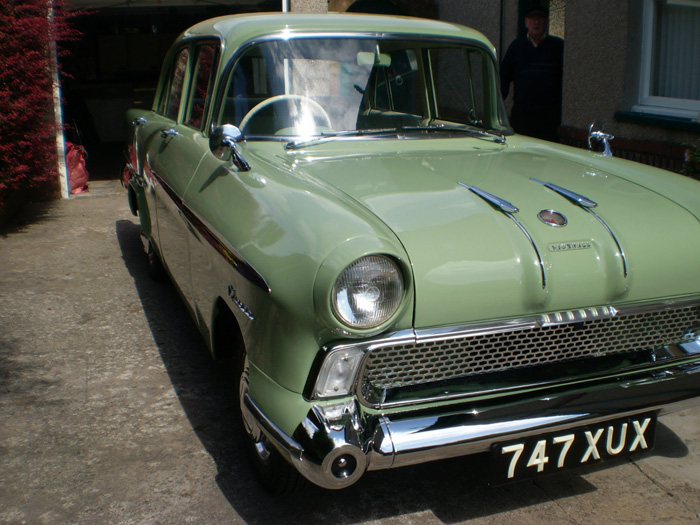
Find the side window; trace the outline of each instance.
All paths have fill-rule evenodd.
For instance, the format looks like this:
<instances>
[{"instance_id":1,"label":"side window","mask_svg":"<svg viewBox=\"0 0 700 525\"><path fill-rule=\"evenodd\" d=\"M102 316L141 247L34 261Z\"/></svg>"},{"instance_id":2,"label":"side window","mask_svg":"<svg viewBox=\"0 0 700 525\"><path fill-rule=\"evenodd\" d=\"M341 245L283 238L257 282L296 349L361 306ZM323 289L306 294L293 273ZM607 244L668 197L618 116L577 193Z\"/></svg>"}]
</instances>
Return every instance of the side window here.
<instances>
[{"instance_id":1,"label":"side window","mask_svg":"<svg viewBox=\"0 0 700 525\"><path fill-rule=\"evenodd\" d=\"M197 129L202 129L204 113L211 97L210 91L213 84L214 74L216 65L217 45L209 43L197 47L195 53L196 60L195 67L193 74L193 80L189 95L188 108L184 119L186 124Z\"/></svg>"},{"instance_id":2,"label":"side window","mask_svg":"<svg viewBox=\"0 0 700 525\"><path fill-rule=\"evenodd\" d=\"M238 125L245 115L255 106L270 96L272 92L268 76L268 65L259 48L253 48L238 60L229 80L229 85L223 110L222 122Z\"/></svg>"},{"instance_id":3,"label":"side window","mask_svg":"<svg viewBox=\"0 0 700 525\"><path fill-rule=\"evenodd\" d=\"M182 97L182 93L186 74L189 52L187 48L184 48L176 55L170 77L170 81L164 111L165 116L173 120L177 120Z\"/></svg>"},{"instance_id":4,"label":"side window","mask_svg":"<svg viewBox=\"0 0 700 525\"><path fill-rule=\"evenodd\" d=\"M423 115L423 105L419 95L422 91L418 71L419 67L416 52L412 49L391 51L391 66L377 69L375 107L384 111L393 111L408 114Z\"/></svg>"},{"instance_id":5,"label":"side window","mask_svg":"<svg viewBox=\"0 0 700 525\"><path fill-rule=\"evenodd\" d=\"M461 49L443 48L430 50L431 65L433 70L435 91L438 115L439 119L472 124L481 124L485 116L486 95L485 90L489 88L486 84L484 78L485 60L483 55L477 51L466 51Z\"/></svg>"}]
</instances>

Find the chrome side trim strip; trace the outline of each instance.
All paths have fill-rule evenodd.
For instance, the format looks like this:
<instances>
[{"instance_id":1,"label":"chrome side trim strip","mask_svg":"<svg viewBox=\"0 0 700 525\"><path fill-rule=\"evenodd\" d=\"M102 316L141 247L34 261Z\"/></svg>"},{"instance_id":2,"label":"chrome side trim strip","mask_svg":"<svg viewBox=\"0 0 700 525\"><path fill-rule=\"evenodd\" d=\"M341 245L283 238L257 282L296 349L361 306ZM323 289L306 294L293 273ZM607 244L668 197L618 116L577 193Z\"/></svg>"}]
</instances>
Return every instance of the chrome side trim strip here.
<instances>
[{"instance_id":1,"label":"chrome side trim strip","mask_svg":"<svg viewBox=\"0 0 700 525\"><path fill-rule=\"evenodd\" d=\"M184 202L174 190L158 175L153 172L152 174L157 181L179 209L190 226L196 230L220 255L224 257L227 261L236 271L253 284L270 294L271 289L263 277L227 242L223 238L220 234L189 207Z\"/></svg>"},{"instance_id":2,"label":"chrome side trim strip","mask_svg":"<svg viewBox=\"0 0 700 525\"><path fill-rule=\"evenodd\" d=\"M544 186L567 199L572 203L580 207L595 217L613 239L620 254L623 269L624 277L628 277L628 269L625 254L617 238L611 229L603 219L590 208L598 207L598 204L584 196L562 187L554 184L545 182L531 177L530 180Z\"/></svg>"},{"instance_id":3,"label":"chrome side trim strip","mask_svg":"<svg viewBox=\"0 0 700 525\"><path fill-rule=\"evenodd\" d=\"M470 186L458 181L459 185L469 190L487 202L493 205L507 216L516 224L526 237L534 250L536 254L541 273L542 289L546 288L546 274L543 260L539 251L532 237L520 221L516 219L513 214L520 210L508 201L489 193L474 186Z\"/></svg>"}]
</instances>

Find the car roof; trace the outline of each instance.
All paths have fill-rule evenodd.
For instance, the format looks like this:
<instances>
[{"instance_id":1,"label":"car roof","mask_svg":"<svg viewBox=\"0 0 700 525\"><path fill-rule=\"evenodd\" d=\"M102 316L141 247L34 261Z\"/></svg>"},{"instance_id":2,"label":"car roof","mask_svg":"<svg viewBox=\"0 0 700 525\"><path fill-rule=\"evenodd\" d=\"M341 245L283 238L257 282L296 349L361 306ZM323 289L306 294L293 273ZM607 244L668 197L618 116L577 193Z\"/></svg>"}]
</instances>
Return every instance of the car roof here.
<instances>
[{"instance_id":1,"label":"car roof","mask_svg":"<svg viewBox=\"0 0 700 525\"><path fill-rule=\"evenodd\" d=\"M493 46L484 35L477 31L460 25L439 21L411 17L340 13L258 13L218 17L198 23L183 33L180 38L204 36L216 36L226 42L226 47L231 51L246 42L273 35L289 35L313 33L322 34L327 33L335 35L339 33L356 34L407 35L447 38L469 39L480 43L495 53Z\"/></svg>"}]
</instances>

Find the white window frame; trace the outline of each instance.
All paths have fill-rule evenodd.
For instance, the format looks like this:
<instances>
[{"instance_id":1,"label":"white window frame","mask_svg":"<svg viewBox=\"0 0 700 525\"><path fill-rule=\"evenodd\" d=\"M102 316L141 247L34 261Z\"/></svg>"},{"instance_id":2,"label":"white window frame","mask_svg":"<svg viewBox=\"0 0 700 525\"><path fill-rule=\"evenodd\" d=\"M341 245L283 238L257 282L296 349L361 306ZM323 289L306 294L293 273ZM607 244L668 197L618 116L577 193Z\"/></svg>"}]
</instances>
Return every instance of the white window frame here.
<instances>
[{"instance_id":1,"label":"white window frame","mask_svg":"<svg viewBox=\"0 0 700 525\"><path fill-rule=\"evenodd\" d=\"M655 115L685 118L689 118L693 120L700 120L700 100L685 99L653 96L651 94L652 77L653 39L655 31L656 19L655 0L643 0L643 20L642 43L641 65L638 104L632 107L633 112ZM667 0L667 3L678 5L690 5L700 7L700 0Z\"/></svg>"}]
</instances>

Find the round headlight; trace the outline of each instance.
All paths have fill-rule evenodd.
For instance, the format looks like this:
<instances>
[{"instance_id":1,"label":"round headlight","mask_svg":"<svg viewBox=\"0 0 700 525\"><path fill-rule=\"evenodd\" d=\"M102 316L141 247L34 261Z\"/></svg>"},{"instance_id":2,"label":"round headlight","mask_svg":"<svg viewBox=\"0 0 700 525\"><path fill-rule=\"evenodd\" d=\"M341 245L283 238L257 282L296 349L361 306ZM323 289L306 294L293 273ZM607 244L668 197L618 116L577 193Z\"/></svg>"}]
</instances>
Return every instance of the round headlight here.
<instances>
[{"instance_id":1,"label":"round headlight","mask_svg":"<svg viewBox=\"0 0 700 525\"><path fill-rule=\"evenodd\" d=\"M332 291L332 305L334 313L340 321L351 328L364 329L376 327L390 318L396 311L401 303L404 287L402 274L397 264L385 256L372 255L360 258L345 268L336 281Z\"/></svg>"}]
</instances>

